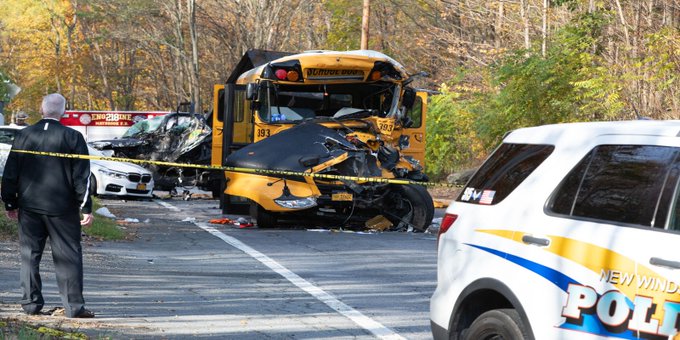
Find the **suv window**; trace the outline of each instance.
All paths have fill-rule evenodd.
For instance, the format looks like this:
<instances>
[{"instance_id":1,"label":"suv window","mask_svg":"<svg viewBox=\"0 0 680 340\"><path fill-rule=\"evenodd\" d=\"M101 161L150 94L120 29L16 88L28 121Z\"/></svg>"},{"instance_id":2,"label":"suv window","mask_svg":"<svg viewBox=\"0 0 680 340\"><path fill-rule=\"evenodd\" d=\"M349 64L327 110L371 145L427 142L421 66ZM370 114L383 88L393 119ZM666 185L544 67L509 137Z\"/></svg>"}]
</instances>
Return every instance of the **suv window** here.
<instances>
[{"instance_id":1,"label":"suv window","mask_svg":"<svg viewBox=\"0 0 680 340\"><path fill-rule=\"evenodd\" d=\"M512 192L525 179L555 150L553 145L519 144L504 143L496 150L470 180L457 200L464 202L482 204L496 204L500 202Z\"/></svg>"},{"instance_id":2,"label":"suv window","mask_svg":"<svg viewBox=\"0 0 680 340\"><path fill-rule=\"evenodd\" d=\"M566 177L553 196L552 202L549 206L552 212L569 216L663 228L667 225L669 206L675 195L679 174L678 149L673 147L641 145L602 145L593 149Z\"/></svg>"}]
</instances>

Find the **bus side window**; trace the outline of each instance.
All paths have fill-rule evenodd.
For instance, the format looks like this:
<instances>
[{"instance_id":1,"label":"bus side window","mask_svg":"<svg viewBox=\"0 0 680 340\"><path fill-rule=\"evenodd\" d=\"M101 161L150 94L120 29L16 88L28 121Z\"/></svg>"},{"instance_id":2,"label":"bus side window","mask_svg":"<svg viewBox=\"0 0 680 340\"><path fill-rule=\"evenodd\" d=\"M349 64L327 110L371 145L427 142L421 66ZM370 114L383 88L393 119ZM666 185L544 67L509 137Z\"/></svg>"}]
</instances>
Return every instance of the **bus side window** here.
<instances>
[{"instance_id":1,"label":"bus side window","mask_svg":"<svg viewBox=\"0 0 680 340\"><path fill-rule=\"evenodd\" d=\"M245 95L245 91L235 91L234 96L234 108L233 112L234 116L234 122L243 122L244 120L246 107L245 102L246 102Z\"/></svg>"},{"instance_id":2,"label":"bus side window","mask_svg":"<svg viewBox=\"0 0 680 340\"><path fill-rule=\"evenodd\" d=\"M415 99L413 106L408 110L406 114L414 124L410 127L413 128L417 128L421 127L422 123L422 98L418 96Z\"/></svg>"},{"instance_id":3,"label":"bus side window","mask_svg":"<svg viewBox=\"0 0 680 340\"><path fill-rule=\"evenodd\" d=\"M212 114L216 115L218 123L219 122L223 122L224 104L224 89L220 89L218 92L218 96L217 107L216 111Z\"/></svg>"}]
</instances>

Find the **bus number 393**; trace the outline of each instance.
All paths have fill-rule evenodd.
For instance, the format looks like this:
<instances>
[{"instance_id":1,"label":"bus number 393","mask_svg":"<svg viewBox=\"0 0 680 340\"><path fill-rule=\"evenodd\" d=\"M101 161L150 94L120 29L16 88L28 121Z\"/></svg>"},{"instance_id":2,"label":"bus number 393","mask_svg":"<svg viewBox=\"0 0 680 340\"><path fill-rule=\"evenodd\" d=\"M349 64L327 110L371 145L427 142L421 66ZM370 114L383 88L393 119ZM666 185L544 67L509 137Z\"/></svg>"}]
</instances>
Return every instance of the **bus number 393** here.
<instances>
[{"instance_id":1,"label":"bus number 393","mask_svg":"<svg viewBox=\"0 0 680 340\"><path fill-rule=\"evenodd\" d=\"M271 132L270 129L257 129L257 137L260 138L270 137L271 136Z\"/></svg>"}]
</instances>

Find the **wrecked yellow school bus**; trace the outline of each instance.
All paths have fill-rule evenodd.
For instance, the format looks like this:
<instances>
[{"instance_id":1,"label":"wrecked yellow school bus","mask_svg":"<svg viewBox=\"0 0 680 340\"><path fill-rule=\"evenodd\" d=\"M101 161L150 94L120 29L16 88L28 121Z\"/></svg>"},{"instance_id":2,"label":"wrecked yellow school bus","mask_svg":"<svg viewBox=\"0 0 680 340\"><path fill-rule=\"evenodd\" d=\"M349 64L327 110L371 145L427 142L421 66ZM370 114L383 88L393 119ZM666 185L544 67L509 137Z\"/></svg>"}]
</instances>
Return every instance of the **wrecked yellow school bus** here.
<instances>
[{"instance_id":1,"label":"wrecked yellow school bus","mask_svg":"<svg viewBox=\"0 0 680 340\"><path fill-rule=\"evenodd\" d=\"M333 218L348 223L375 223L394 230L425 230L431 222L434 211L432 200L424 185L406 185L363 181L313 178L299 173L404 179L415 181L427 181L423 168L425 145L426 93L417 91L408 85L414 80L397 61L377 51L314 51L296 54L251 50L243 58L225 85L216 85L214 96L212 161L214 165L282 171L280 175L260 174L227 171L222 205L229 214L229 207L238 199L248 202L250 213L261 227L271 227L288 218Z\"/></svg>"}]
</instances>

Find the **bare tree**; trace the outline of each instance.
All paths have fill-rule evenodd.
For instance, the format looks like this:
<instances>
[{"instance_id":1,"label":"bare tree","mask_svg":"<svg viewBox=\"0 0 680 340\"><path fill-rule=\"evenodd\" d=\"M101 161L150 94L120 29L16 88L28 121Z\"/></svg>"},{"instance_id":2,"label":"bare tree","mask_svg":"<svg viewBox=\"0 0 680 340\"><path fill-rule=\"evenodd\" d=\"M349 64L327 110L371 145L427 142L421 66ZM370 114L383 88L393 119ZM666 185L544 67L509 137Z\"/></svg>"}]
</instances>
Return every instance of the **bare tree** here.
<instances>
[{"instance_id":1,"label":"bare tree","mask_svg":"<svg viewBox=\"0 0 680 340\"><path fill-rule=\"evenodd\" d=\"M550 2L549 0L543 0L542 15L541 36L542 34L541 45L541 54L544 58L546 56L547 38L548 32L548 14Z\"/></svg>"},{"instance_id":2,"label":"bare tree","mask_svg":"<svg viewBox=\"0 0 680 340\"><path fill-rule=\"evenodd\" d=\"M198 43L196 21L196 5L195 0L187 0L187 10L189 18L189 27L191 43L191 53L192 57L191 62L192 65L191 70L191 92L192 102L195 103L195 107L201 109L200 88L199 60L198 47Z\"/></svg>"}]
</instances>

